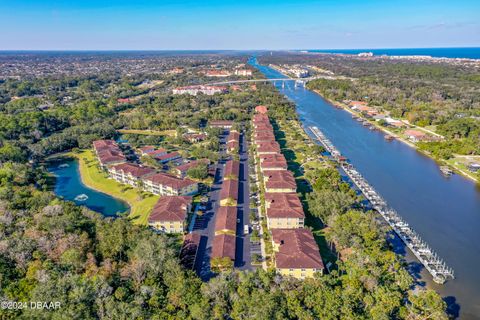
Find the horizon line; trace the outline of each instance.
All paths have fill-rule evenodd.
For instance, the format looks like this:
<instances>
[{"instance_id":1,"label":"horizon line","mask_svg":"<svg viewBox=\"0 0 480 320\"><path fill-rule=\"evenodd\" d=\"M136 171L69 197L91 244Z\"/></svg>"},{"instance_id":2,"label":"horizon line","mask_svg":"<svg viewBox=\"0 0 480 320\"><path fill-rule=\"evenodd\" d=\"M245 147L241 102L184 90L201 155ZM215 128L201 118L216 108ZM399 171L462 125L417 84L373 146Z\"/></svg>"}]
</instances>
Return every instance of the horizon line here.
<instances>
[{"instance_id":1,"label":"horizon line","mask_svg":"<svg viewBox=\"0 0 480 320\"><path fill-rule=\"evenodd\" d=\"M387 47L365 48L307 48L309 49L301 48L279 49L270 49L266 48L262 49L191 49L0 49L0 52L70 52L110 52L114 51L119 52L147 52L170 51L182 51L186 52L197 51L278 51L300 51L323 50L380 50L403 49L480 49L480 45L476 46L468 46L424 47Z\"/></svg>"}]
</instances>

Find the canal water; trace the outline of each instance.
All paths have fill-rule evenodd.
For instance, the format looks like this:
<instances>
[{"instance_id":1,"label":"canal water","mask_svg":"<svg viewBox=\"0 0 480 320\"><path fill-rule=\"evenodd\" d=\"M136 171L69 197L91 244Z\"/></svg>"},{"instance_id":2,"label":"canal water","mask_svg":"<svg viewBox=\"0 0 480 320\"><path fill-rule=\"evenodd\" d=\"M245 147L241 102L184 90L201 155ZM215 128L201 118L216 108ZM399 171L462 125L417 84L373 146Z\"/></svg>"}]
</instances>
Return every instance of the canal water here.
<instances>
[{"instance_id":1,"label":"canal water","mask_svg":"<svg viewBox=\"0 0 480 320\"><path fill-rule=\"evenodd\" d=\"M72 201L78 205L83 205L94 211L98 212L105 216L116 216L117 214L126 212L130 210L130 208L128 204L104 193L89 188L82 183L79 170L79 165L77 159L61 159L50 162L47 169L51 173L56 176L56 181L54 190L55 194L66 200Z\"/></svg>"},{"instance_id":2,"label":"canal water","mask_svg":"<svg viewBox=\"0 0 480 320\"><path fill-rule=\"evenodd\" d=\"M441 294L449 306L449 312L462 319L480 319L480 189L471 181L457 175L445 178L434 161L399 141L385 141L383 133L370 130L352 118L349 112L336 108L319 95L304 88L295 88L293 81L286 83L283 88L280 82L275 84L278 90L296 105L299 116L305 127L317 126L350 161L387 202L392 207L403 217L455 272L456 278L442 285L434 284L430 275L420 265L418 270L419 281ZM267 66L258 65L256 59L251 59L250 64L257 68L268 78L286 78L281 73ZM406 251L406 261L413 261L413 255Z\"/></svg>"}]
</instances>

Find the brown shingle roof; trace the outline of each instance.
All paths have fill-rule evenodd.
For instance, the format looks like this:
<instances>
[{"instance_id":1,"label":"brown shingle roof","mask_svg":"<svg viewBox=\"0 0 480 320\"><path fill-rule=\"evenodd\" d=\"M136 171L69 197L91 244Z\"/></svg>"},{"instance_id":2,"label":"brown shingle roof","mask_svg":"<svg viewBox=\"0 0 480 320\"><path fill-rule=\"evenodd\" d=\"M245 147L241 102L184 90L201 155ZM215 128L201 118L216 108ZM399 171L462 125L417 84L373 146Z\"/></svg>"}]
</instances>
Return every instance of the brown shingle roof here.
<instances>
[{"instance_id":1,"label":"brown shingle roof","mask_svg":"<svg viewBox=\"0 0 480 320\"><path fill-rule=\"evenodd\" d=\"M228 257L232 260L235 260L235 250L236 240L235 236L228 234L221 234L215 236L213 241L211 258L215 258Z\"/></svg>"},{"instance_id":2,"label":"brown shingle roof","mask_svg":"<svg viewBox=\"0 0 480 320\"><path fill-rule=\"evenodd\" d=\"M266 213L269 218L305 218L302 205L300 200L296 193L266 193L265 195Z\"/></svg>"},{"instance_id":3,"label":"brown shingle roof","mask_svg":"<svg viewBox=\"0 0 480 320\"><path fill-rule=\"evenodd\" d=\"M97 140L93 142L93 146L95 150L101 164L107 164L109 163L125 161L126 158L115 141L111 140Z\"/></svg>"},{"instance_id":4,"label":"brown shingle roof","mask_svg":"<svg viewBox=\"0 0 480 320\"><path fill-rule=\"evenodd\" d=\"M227 207L221 206L218 210L216 215L215 222L215 232L230 231L234 232L236 231L237 217L237 208L235 207Z\"/></svg>"},{"instance_id":5,"label":"brown shingle roof","mask_svg":"<svg viewBox=\"0 0 480 320\"><path fill-rule=\"evenodd\" d=\"M227 142L233 141L237 141L238 142L240 138L240 134L236 131L231 131L228 136L227 138Z\"/></svg>"},{"instance_id":6,"label":"brown shingle roof","mask_svg":"<svg viewBox=\"0 0 480 320\"><path fill-rule=\"evenodd\" d=\"M192 180L188 179L181 179L169 174L163 173L158 173L144 178L144 180L152 181L153 183L171 187L176 190L178 190L184 188L188 186L197 183Z\"/></svg>"},{"instance_id":7,"label":"brown shingle roof","mask_svg":"<svg viewBox=\"0 0 480 320\"><path fill-rule=\"evenodd\" d=\"M226 178L230 178L235 177L233 178L238 179L239 177L239 161L234 160L230 160L226 162L224 172L224 177Z\"/></svg>"},{"instance_id":8,"label":"brown shingle roof","mask_svg":"<svg viewBox=\"0 0 480 320\"><path fill-rule=\"evenodd\" d=\"M273 133L273 132L266 131L262 131L254 134L254 139L256 143L258 143L264 141L275 141L275 137Z\"/></svg>"},{"instance_id":9,"label":"brown shingle roof","mask_svg":"<svg viewBox=\"0 0 480 320\"><path fill-rule=\"evenodd\" d=\"M260 106L256 106L255 109L256 112L262 114L266 114L268 111L267 107L262 105L258 105Z\"/></svg>"},{"instance_id":10,"label":"brown shingle roof","mask_svg":"<svg viewBox=\"0 0 480 320\"><path fill-rule=\"evenodd\" d=\"M279 144L275 141L269 141L267 142L260 142L257 146L257 152L263 153L267 152L271 152L280 153L280 148Z\"/></svg>"},{"instance_id":11,"label":"brown shingle roof","mask_svg":"<svg viewBox=\"0 0 480 320\"><path fill-rule=\"evenodd\" d=\"M260 158L260 165L262 169L266 169L266 170L275 168L276 169L287 169L287 163L285 157L281 154L276 153L278 154L269 154L261 155Z\"/></svg>"},{"instance_id":12,"label":"brown shingle roof","mask_svg":"<svg viewBox=\"0 0 480 320\"><path fill-rule=\"evenodd\" d=\"M189 169L197 166L201 164L209 164L210 162L210 160L206 159L197 159L199 160L194 160L184 164L175 167L175 169L183 173L187 172Z\"/></svg>"},{"instance_id":13,"label":"brown shingle roof","mask_svg":"<svg viewBox=\"0 0 480 320\"><path fill-rule=\"evenodd\" d=\"M319 252L319 249L310 230L306 229L272 229L272 238L275 244L279 245L279 251L275 253L275 263L277 268L286 268L290 269L309 268L323 269L324 267L322 259Z\"/></svg>"},{"instance_id":14,"label":"brown shingle roof","mask_svg":"<svg viewBox=\"0 0 480 320\"><path fill-rule=\"evenodd\" d=\"M238 181L236 180L224 180L222 184L222 187L220 191L220 199L222 200L230 198L235 200L236 202L238 199Z\"/></svg>"},{"instance_id":15,"label":"brown shingle roof","mask_svg":"<svg viewBox=\"0 0 480 320\"><path fill-rule=\"evenodd\" d=\"M135 164L129 163L121 163L123 164L119 164L112 167L116 171L123 171L124 174L131 174L133 177L140 178L153 173L155 172L155 169L148 167L142 167Z\"/></svg>"},{"instance_id":16,"label":"brown shingle roof","mask_svg":"<svg viewBox=\"0 0 480 320\"><path fill-rule=\"evenodd\" d=\"M296 189L296 184L295 179L293 175L290 171L286 170L265 170L263 176L266 181L265 185L267 189L277 188L280 189L288 188L291 189Z\"/></svg>"},{"instance_id":17,"label":"brown shingle roof","mask_svg":"<svg viewBox=\"0 0 480 320\"><path fill-rule=\"evenodd\" d=\"M166 221L184 221L186 217L187 213L187 209L193 198L189 196L165 196L161 197L155 205L149 217L149 222Z\"/></svg>"}]
</instances>

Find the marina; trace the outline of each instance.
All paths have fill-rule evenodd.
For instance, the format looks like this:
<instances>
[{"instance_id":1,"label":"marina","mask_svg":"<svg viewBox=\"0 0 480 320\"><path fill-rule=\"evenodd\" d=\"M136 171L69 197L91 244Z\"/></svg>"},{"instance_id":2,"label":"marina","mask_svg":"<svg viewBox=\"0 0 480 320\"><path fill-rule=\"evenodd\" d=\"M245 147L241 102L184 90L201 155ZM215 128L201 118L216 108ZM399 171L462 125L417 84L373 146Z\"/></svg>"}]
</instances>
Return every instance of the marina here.
<instances>
[{"instance_id":1,"label":"marina","mask_svg":"<svg viewBox=\"0 0 480 320\"><path fill-rule=\"evenodd\" d=\"M453 269L449 268L446 264L409 225L396 211L389 207L387 203L356 169L349 163L344 160L346 160L325 135L315 126L308 127L316 138L339 164L343 170L372 205L372 206L384 219L392 229L425 267L432 276L434 281L439 284L443 284L448 278L454 279L454 273Z\"/></svg>"},{"instance_id":2,"label":"marina","mask_svg":"<svg viewBox=\"0 0 480 320\"><path fill-rule=\"evenodd\" d=\"M407 269L420 287L424 286L435 290L443 297L448 306L449 313L462 319L479 319L480 311L480 302L477 298L480 294L480 275L476 267L480 262L480 188L471 181L457 174L447 177L440 171L437 163L394 137L379 130L370 130L344 109L339 109L316 93L305 88L297 87L290 80L283 89L279 82L275 87L295 105L297 114L304 127L317 126L341 153L382 197L409 225L454 270L455 279L446 281L442 286L434 282L430 273L399 237L395 236L394 243L394 251L405 258ZM252 59L250 63L257 68L268 78L278 79L282 76L279 72ZM311 130L305 130L313 138Z\"/></svg>"}]
</instances>

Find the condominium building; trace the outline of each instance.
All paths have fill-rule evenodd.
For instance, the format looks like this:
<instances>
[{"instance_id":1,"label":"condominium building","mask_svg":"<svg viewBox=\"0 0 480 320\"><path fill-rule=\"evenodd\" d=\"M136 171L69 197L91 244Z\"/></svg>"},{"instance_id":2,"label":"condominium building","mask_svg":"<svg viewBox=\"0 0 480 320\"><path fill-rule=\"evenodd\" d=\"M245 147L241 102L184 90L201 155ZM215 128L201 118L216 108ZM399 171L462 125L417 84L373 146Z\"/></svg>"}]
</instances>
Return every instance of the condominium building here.
<instances>
[{"instance_id":1,"label":"condominium building","mask_svg":"<svg viewBox=\"0 0 480 320\"><path fill-rule=\"evenodd\" d=\"M303 228L305 217L301 201L296 193L265 193L265 205L267 221L267 225L269 229L275 229L279 228L284 229L288 229Z\"/></svg>"},{"instance_id":2,"label":"condominium building","mask_svg":"<svg viewBox=\"0 0 480 320\"><path fill-rule=\"evenodd\" d=\"M316 272L323 273L324 265L317 245L311 231L307 229L272 229L272 243L275 254L274 253L275 267L277 272L284 276L290 276L300 279L304 279L308 277L313 277Z\"/></svg>"},{"instance_id":3,"label":"condominium building","mask_svg":"<svg viewBox=\"0 0 480 320\"><path fill-rule=\"evenodd\" d=\"M160 198L154 207L148 219L148 224L156 230L167 233L181 233L185 230L186 224L186 220L188 213L191 209L192 197L186 196L165 196Z\"/></svg>"}]
</instances>

